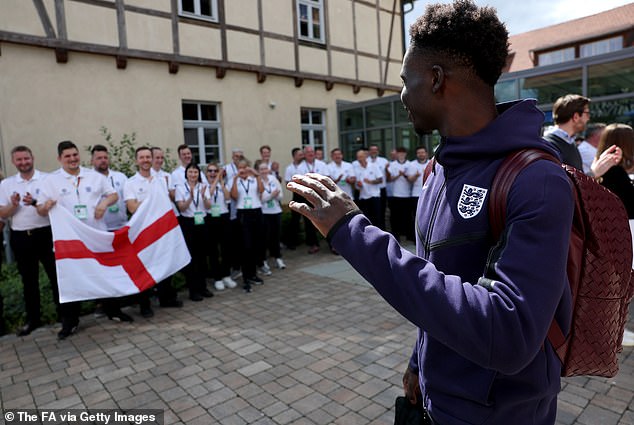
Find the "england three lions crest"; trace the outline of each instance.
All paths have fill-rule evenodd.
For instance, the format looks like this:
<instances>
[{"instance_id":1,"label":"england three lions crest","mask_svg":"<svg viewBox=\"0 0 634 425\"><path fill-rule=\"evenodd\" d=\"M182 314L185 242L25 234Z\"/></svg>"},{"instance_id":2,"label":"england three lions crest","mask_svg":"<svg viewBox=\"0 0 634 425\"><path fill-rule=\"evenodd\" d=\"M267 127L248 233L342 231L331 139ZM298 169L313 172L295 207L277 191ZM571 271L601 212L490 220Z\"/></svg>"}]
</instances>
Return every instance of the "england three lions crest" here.
<instances>
[{"instance_id":1,"label":"england three lions crest","mask_svg":"<svg viewBox=\"0 0 634 425\"><path fill-rule=\"evenodd\" d=\"M466 219L473 218L480 212L487 194L488 190L474 186L464 184L462 190L457 207L460 216Z\"/></svg>"}]
</instances>

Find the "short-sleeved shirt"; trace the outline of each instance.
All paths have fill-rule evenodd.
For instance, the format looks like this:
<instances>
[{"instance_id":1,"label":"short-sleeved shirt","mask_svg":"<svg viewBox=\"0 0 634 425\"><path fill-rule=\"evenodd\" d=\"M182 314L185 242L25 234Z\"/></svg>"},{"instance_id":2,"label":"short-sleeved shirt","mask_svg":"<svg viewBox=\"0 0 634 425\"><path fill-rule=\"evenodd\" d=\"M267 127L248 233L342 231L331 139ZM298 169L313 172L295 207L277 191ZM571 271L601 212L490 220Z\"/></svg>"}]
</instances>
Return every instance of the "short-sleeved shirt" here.
<instances>
[{"instance_id":1,"label":"short-sleeved shirt","mask_svg":"<svg viewBox=\"0 0 634 425\"><path fill-rule=\"evenodd\" d=\"M416 180L412 183L412 187L411 196L418 198L422 193L423 180L424 172L429 160L421 163L417 160L412 160L409 167L408 176L412 177L418 173L419 174Z\"/></svg>"},{"instance_id":2,"label":"short-sleeved shirt","mask_svg":"<svg viewBox=\"0 0 634 425\"><path fill-rule=\"evenodd\" d=\"M326 163L320 160L315 159L311 165L305 160L300 163L298 167L298 173L301 174L314 173L321 174L327 176L328 174L328 168Z\"/></svg>"},{"instance_id":3,"label":"short-sleeved shirt","mask_svg":"<svg viewBox=\"0 0 634 425\"><path fill-rule=\"evenodd\" d=\"M275 175L269 174L266 179L262 178L264 190L261 194L262 206L262 210L263 214L278 214L282 212L280 202L283 197L282 189L280 184ZM278 192L277 196L273 196L273 193L277 190Z\"/></svg>"},{"instance_id":4,"label":"short-sleeved shirt","mask_svg":"<svg viewBox=\"0 0 634 425\"><path fill-rule=\"evenodd\" d=\"M386 166L389 162L386 158L378 156L375 158L368 156L367 161L369 163L371 163L377 166L383 177L383 181L382 182L379 186L381 188L385 188L387 183L386 182L386 176L385 172Z\"/></svg>"},{"instance_id":5,"label":"short-sleeved shirt","mask_svg":"<svg viewBox=\"0 0 634 425\"><path fill-rule=\"evenodd\" d=\"M154 182L156 177L145 177L137 172L127 180L124 186L124 201L135 200L142 203L146 199L150 192L150 185ZM162 192L165 196L169 196L168 187L161 182L161 187L165 190Z\"/></svg>"},{"instance_id":6,"label":"short-sleeved shirt","mask_svg":"<svg viewBox=\"0 0 634 425\"><path fill-rule=\"evenodd\" d=\"M209 188L209 198L211 202L211 206L208 212L212 217L217 217L220 215L225 214L229 212L228 205L230 203L230 199L226 199L224 194L223 185L218 182L214 188Z\"/></svg>"},{"instance_id":7,"label":"short-sleeved shirt","mask_svg":"<svg viewBox=\"0 0 634 425\"><path fill-rule=\"evenodd\" d=\"M301 163L300 164L296 164L292 162L292 163L287 166L285 172L285 176L284 180L288 183L292 180L292 176L297 174L301 174L299 167Z\"/></svg>"},{"instance_id":8,"label":"short-sleeved shirt","mask_svg":"<svg viewBox=\"0 0 634 425\"><path fill-rule=\"evenodd\" d=\"M117 202L108 208L105 213L103 219L105 222L108 230L116 230L125 226L127 222L127 214L123 191L124 186L127 180L127 176L120 172L112 170L108 170L108 174L106 177L112 188L117 192L118 196Z\"/></svg>"},{"instance_id":9,"label":"short-sleeved shirt","mask_svg":"<svg viewBox=\"0 0 634 425\"><path fill-rule=\"evenodd\" d=\"M190 218L194 217L195 213L204 211L205 215L207 211L204 204L204 198L208 198L209 192L206 184L197 183L194 188L192 201L186 210L181 212L182 216ZM175 202L180 202L187 201L192 195L191 189L187 183L176 187L175 198Z\"/></svg>"},{"instance_id":10,"label":"short-sleeved shirt","mask_svg":"<svg viewBox=\"0 0 634 425\"><path fill-rule=\"evenodd\" d=\"M25 205L21 202L27 192L31 194L32 198L37 201L40 197L42 183L46 179L47 174L35 169L33 175L30 180L25 180L18 174L8 177L0 182L0 206L6 206L11 204L11 196L17 192L20 196L20 203L16 211L10 221L12 230L22 231L45 227L51 225L47 216L43 217L38 214L35 207Z\"/></svg>"},{"instance_id":11,"label":"short-sleeved shirt","mask_svg":"<svg viewBox=\"0 0 634 425\"><path fill-rule=\"evenodd\" d=\"M399 177L392 181L392 191L391 196L398 198L409 198L411 195L411 184L407 178L408 173L411 166L408 160L402 163L397 161L393 161L389 163L388 170L392 177L399 176ZM402 170L405 175L399 175Z\"/></svg>"},{"instance_id":12,"label":"short-sleeved shirt","mask_svg":"<svg viewBox=\"0 0 634 425\"><path fill-rule=\"evenodd\" d=\"M380 197L380 184L373 184L363 181L366 179L371 180L375 180L379 178L383 178L383 174L379 170L376 165L368 162L365 168L360 165L357 169L357 182L362 184L359 190L359 199L368 199L374 197Z\"/></svg>"},{"instance_id":13,"label":"short-sleeved shirt","mask_svg":"<svg viewBox=\"0 0 634 425\"><path fill-rule=\"evenodd\" d=\"M260 194L258 190L257 178L250 176L245 179L235 176L238 195L238 197L236 204L238 210L245 209L261 209L262 205L260 198Z\"/></svg>"},{"instance_id":14,"label":"short-sleeved shirt","mask_svg":"<svg viewBox=\"0 0 634 425\"><path fill-rule=\"evenodd\" d=\"M351 197L353 196L353 189L351 185L345 180L351 176L354 176L354 172L352 166L349 162L343 161L338 166L333 160L328 166L328 175L334 180L338 179L341 175L341 179L337 183L338 186Z\"/></svg>"},{"instance_id":15,"label":"short-sleeved shirt","mask_svg":"<svg viewBox=\"0 0 634 425\"><path fill-rule=\"evenodd\" d=\"M49 199L56 201L58 206L65 208L77 217L80 210L84 222L92 227L102 230L107 230L105 221L94 217L96 207L103 198L116 192L112 187L104 175L80 166L80 171L78 175L71 175L61 168L50 174L44 181L42 187L42 192L43 196L37 200L37 205L42 205Z\"/></svg>"}]
</instances>

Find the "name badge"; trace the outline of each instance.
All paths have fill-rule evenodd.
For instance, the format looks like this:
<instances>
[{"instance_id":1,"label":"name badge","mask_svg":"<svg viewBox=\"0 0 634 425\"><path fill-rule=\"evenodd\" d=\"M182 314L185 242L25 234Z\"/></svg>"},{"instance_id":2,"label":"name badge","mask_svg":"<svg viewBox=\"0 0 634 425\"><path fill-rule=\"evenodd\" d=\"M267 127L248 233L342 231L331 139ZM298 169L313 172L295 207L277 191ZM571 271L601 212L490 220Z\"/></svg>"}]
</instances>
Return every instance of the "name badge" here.
<instances>
[{"instance_id":1,"label":"name badge","mask_svg":"<svg viewBox=\"0 0 634 425\"><path fill-rule=\"evenodd\" d=\"M119 212L119 207L118 203L116 203L107 208L110 213L115 213Z\"/></svg>"},{"instance_id":2,"label":"name badge","mask_svg":"<svg viewBox=\"0 0 634 425\"><path fill-rule=\"evenodd\" d=\"M267 208L271 209L274 208L275 205L274 200L270 200L268 201L267 202Z\"/></svg>"},{"instance_id":3,"label":"name badge","mask_svg":"<svg viewBox=\"0 0 634 425\"><path fill-rule=\"evenodd\" d=\"M244 208L247 209L251 209L253 204L252 203L252 198L250 197L245 197L244 200Z\"/></svg>"},{"instance_id":4,"label":"name badge","mask_svg":"<svg viewBox=\"0 0 634 425\"><path fill-rule=\"evenodd\" d=\"M221 215L221 206L217 204L213 204L211 207L211 211L210 212L212 217L220 217Z\"/></svg>"},{"instance_id":5,"label":"name badge","mask_svg":"<svg viewBox=\"0 0 634 425\"><path fill-rule=\"evenodd\" d=\"M194 224L196 225L200 225L204 224L205 212L200 211L196 211L194 214Z\"/></svg>"},{"instance_id":6,"label":"name badge","mask_svg":"<svg viewBox=\"0 0 634 425\"><path fill-rule=\"evenodd\" d=\"M74 213L75 217L76 217L81 220L86 220L88 217L88 210L86 205L75 205L73 208Z\"/></svg>"}]
</instances>

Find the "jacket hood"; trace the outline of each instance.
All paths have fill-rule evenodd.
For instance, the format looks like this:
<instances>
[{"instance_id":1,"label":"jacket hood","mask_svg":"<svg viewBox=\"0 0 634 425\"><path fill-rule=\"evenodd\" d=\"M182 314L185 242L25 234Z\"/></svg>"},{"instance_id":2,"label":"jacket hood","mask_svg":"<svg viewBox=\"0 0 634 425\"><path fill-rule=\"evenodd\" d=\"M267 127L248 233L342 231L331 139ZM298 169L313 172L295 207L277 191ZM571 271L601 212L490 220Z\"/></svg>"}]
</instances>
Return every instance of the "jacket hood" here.
<instances>
[{"instance_id":1,"label":"jacket hood","mask_svg":"<svg viewBox=\"0 0 634 425\"><path fill-rule=\"evenodd\" d=\"M437 161L446 168L452 168L484 158L488 159L507 156L511 152L519 149L536 148L544 150L559 158L557 151L541 138L541 130L545 115L536 106L536 100L530 99L503 103L497 104L498 117L487 126L473 135L461 137L443 137L436 153ZM512 133L513 137L509 137Z\"/></svg>"}]
</instances>

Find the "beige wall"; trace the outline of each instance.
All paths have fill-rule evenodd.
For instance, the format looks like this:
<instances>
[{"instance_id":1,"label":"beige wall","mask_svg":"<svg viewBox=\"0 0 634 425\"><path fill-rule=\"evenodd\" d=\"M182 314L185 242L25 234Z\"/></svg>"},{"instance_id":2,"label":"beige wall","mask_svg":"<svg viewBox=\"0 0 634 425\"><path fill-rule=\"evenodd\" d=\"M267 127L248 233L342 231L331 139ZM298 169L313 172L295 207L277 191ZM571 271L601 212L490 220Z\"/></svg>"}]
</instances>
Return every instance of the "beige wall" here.
<instances>
[{"instance_id":1,"label":"beige wall","mask_svg":"<svg viewBox=\"0 0 634 425\"><path fill-rule=\"evenodd\" d=\"M2 144L4 172L12 174L16 171L7 162L11 148L24 143L34 149L38 169L52 170L58 167L55 150L58 142L65 139L72 140L81 147L104 142L99 132L100 126L107 126L116 141L125 133L136 132L138 144L154 144L173 149L183 142L182 100L220 103L224 155L227 160L233 147L242 147L247 157L256 159L260 144L272 145L274 158L285 168L290 159L290 150L300 144L300 107L326 109L327 127L327 150L338 145L336 100L360 101L376 98L376 90L363 89L355 96L350 86L337 84L328 92L323 82L307 81L298 89L291 78L268 76L264 84L257 83L255 74L229 70L224 79L216 79L213 67L181 66L177 74L169 74L165 63L129 59L127 69L117 70L111 57L70 52L68 64L56 64L54 54L48 49L4 43L0 60L0 99L0 140ZM83 159L88 158L82 149Z\"/></svg>"}]
</instances>

